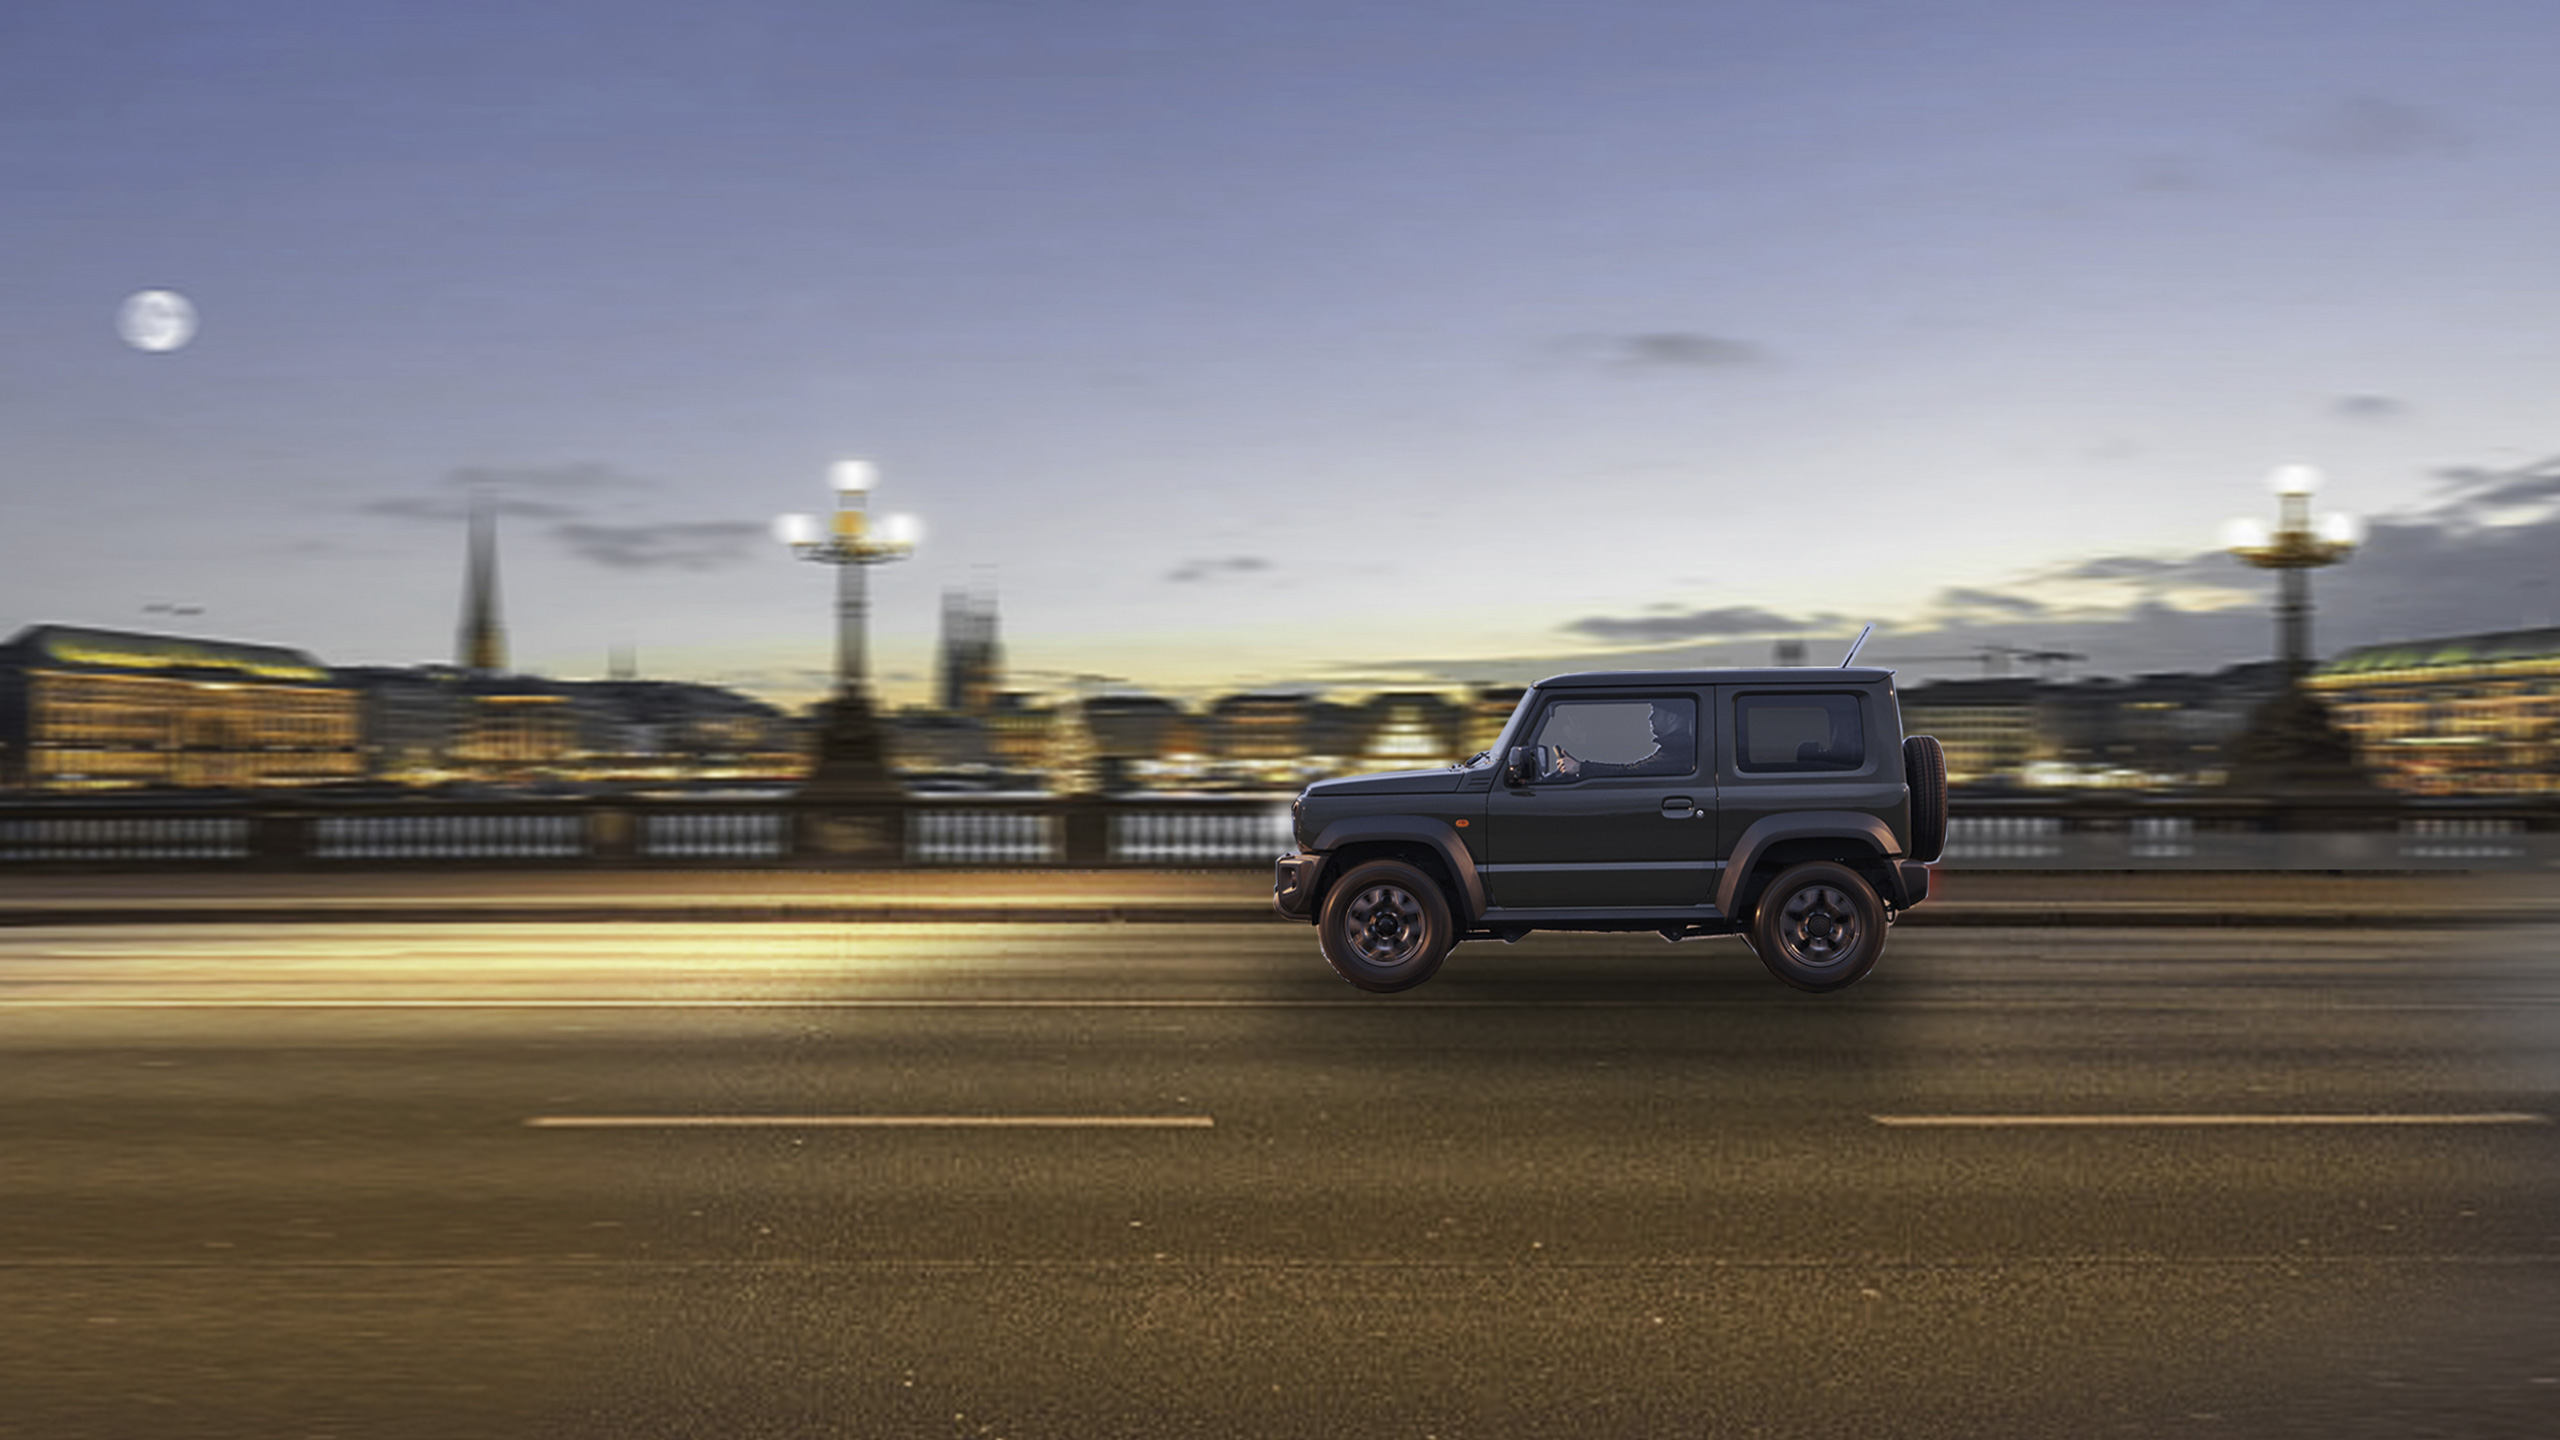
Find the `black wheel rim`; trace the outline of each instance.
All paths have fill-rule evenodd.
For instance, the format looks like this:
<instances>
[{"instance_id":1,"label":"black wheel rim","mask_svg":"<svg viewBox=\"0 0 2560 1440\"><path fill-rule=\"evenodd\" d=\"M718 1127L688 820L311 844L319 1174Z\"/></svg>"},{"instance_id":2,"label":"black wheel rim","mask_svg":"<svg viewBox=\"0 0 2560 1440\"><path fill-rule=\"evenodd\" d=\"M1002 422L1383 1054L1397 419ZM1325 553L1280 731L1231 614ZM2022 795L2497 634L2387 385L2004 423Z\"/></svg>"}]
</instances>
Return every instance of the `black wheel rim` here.
<instances>
[{"instance_id":1,"label":"black wheel rim","mask_svg":"<svg viewBox=\"0 0 2560 1440\"><path fill-rule=\"evenodd\" d=\"M1353 897L1345 912L1347 938L1352 949L1364 963L1384 967L1400 965L1420 955L1424 943L1426 924L1423 907L1417 896L1400 886L1380 884L1365 888Z\"/></svg>"},{"instance_id":2,"label":"black wheel rim","mask_svg":"<svg viewBox=\"0 0 2560 1440\"><path fill-rule=\"evenodd\" d=\"M1855 955L1863 938L1863 923L1858 910L1846 892L1834 886L1813 883L1790 893L1780 911L1777 938L1789 961L1808 968L1818 969L1839 965Z\"/></svg>"}]
</instances>

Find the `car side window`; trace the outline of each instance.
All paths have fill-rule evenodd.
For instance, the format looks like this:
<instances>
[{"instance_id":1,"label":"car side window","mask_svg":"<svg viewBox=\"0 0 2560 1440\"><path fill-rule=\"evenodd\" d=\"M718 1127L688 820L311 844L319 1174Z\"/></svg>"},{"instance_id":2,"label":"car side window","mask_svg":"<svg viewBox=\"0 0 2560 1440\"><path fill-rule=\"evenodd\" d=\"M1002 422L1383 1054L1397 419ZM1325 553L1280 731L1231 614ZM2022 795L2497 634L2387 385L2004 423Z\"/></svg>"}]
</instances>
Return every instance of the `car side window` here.
<instances>
[{"instance_id":1,"label":"car side window","mask_svg":"<svg viewBox=\"0 0 2560 1440\"><path fill-rule=\"evenodd\" d=\"M1626 776L1677 777L1695 773L1697 754L1696 702L1688 697L1668 696L1628 699L1561 700L1551 705L1541 718L1533 740L1539 755L1539 780L1543 783Z\"/></svg>"},{"instance_id":2,"label":"car side window","mask_svg":"<svg viewBox=\"0 0 2560 1440\"><path fill-rule=\"evenodd\" d=\"M1749 773L1811 773L1856 770L1865 764L1863 727L1858 697L1852 694L1798 694L1741 695L1735 699L1734 741L1736 769Z\"/></svg>"}]
</instances>

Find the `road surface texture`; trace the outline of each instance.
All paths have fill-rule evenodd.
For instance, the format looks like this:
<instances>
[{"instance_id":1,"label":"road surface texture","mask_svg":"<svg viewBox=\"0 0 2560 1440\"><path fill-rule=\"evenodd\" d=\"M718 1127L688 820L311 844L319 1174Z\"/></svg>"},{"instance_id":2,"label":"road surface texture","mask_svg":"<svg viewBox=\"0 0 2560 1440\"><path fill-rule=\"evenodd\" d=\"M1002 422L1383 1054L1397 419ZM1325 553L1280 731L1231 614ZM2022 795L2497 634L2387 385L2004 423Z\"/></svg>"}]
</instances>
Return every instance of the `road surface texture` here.
<instances>
[{"instance_id":1,"label":"road surface texture","mask_svg":"<svg viewBox=\"0 0 2560 1440\"><path fill-rule=\"evenodd\" d=\"M0 933L0 1436L880 1436L2555 1436L2560 1412L2560 927L1905 928L1870 981L1839 997L1799 996L1767 978L1739 943L1558 936L1461 948L1439 980L1406 996L1364 997L1330 979L1304 929L1273 925L654 924L23 925Z\"/></svg>"},{"instance_id":2,"label":"road surface texture","mask_svg":"<svg viewBox=\"0 0 2560 1440\"><path fill-rule=\"evenodd\" d=\"M1140 869L610 869L534 863L508 867L417 866L351 869L249 870L213 868L105 871L45 867L0 874L0 929L32 925L393 923L481 923L789 921L820 923L1246 923L1277 927L1268 868L1180 871ZM2560 924L2560 889L2545 872L2035 872L1937 870L1931 899L1904 918L1908 926L2051 926Z\"/></svg>"}]
</instances>

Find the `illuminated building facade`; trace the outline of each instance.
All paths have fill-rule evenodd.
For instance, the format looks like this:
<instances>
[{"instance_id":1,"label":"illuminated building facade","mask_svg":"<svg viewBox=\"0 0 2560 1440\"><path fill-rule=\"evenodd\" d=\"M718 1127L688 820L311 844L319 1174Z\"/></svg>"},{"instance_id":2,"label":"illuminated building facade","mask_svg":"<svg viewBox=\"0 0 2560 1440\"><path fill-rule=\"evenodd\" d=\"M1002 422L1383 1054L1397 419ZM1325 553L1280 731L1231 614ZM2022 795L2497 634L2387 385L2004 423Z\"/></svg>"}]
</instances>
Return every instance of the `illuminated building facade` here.
<instances>
[{"instance_id":1,"label":"illuminated building facade","mask_svg":"<svg viewBox=\"0 0 2560 1440\"><path fill-rule=\"evenodd\" d=\"M0 652L0 783L38 791L158 786L235 788L352 782L363 775L357 695L308 655L283 647L41 624L19 632Z\"/></svg>"},{"instance_id":2,"label":"illuminated building facade","mask_svg":"<svg viewBox=\"0 0 2560 1440\"><path fill-rule=\"evenodd\" d=\"M1477 688L1465 704L1460 748L1466 757L1489 750L1496 745L1526 691L1525 686L1486 686Z\"/></svg>"},{"instance_id":3,"label":"illuminated building facade","mask_svg":"<svg viewBox=\"0 0 2560 1440\"><path fill-rule=\"evenodd\" d=\"M2387 787L2418 794L2526 795L2560 793L2560 626L2366 646L2344 652L2314 671L2303 683L2328 705L2334 721L2356 741L2359 757Z\"/></svg>"},{"instance_id":4,"label":"illuminated building facade","mask_svg":"<svg viewBox=\"0 0 2560 1440\"><path fill-rule=\"evenodd\" d=\"M1038 771L1051 750L1053 729L1058 721L1057 711L1037 704L1032 696L1019 692L1003 692L994 697L985 721L986 741L991 761L1000 768L1018 771Z\"/></svg>"},{"instance_id":5,"label":"illuminated building facade","mask_svg":"<svg viewBox=\"0 0 2560 1440\"><path fill-rule=\"evenodd\" d=\"M2245 728L2249 714L2281 685L2280 665L2261 661L2208 674L2160 673L2125 679L2088 679L2062 684L2015 678L1941 681L1914 686L1899 696L1907 733L1936 735L1945 751L1951 784L2080 788L2213 787L2226 779L2229 747Z\"/></svg>"},{"instance_id":6,"label":"illuminated building facade","mask_svg":"<svg viewBox=\"0 0 2560 1440\"><path fill-rule=\"evenodd\" d=\"M555 687L534 680L492 676L472 678L466 685L464 724L453 752L456 768L482 779L505 781L560 777L573 769L582 752L579 717L568 696Z\"/></svg>"},{"instance_id":7,"label":"illuminated building facade","mask_svg":"<svg viewBox=\"0 0 2560 1440\"><path fill-rule=\"evenodd\" d=\"M528 677L467 674L453 666L351 667L337 673L360 697L364 767L369 778L402 785L794 779L808 768L802 736L791 718L770 704L707 684L656 680L558 681Z\"/></svg>"},{"instance_id":8,"label":"illuminated building facade","mask_svg":"<svg viewBox=\"0 0 2560 1440\"><path fill-rule=\"evenodd\" d=\"M627 678L596 682L553 682L567 694L577 716L583 773L636 779L677 777L722 780L796 777L806 771L805 736L779 708L757 699L708 684Z\"/></svg>"},{"instance_id":9,"label":"illuminated building facade","mask_svg":"<svg viewBox=\"0 0 2560 1440\"><path fill-rule=\"evenodd\" d=\"M1900 701L1907 733L1935 735L1944 750L1949 784L2016 783L2032 762L2044 758L2041 687L2029 680L1990 679L1942 681L1901 692Z\"/></svg>"},{"instance_id":10,"label":"illuminated building facade","mask_svg":"<svg viewBox=\"0 0 2560 1440\"><path fill-rule=\"evenodd\" d=\"M1173 700L1155 695L1121 693L1092 696L1082 706L1099 754L1131 761L1173 761L1185 755L1196 756L1204 749L1199 720Z\"/></svg>"},{"instance_id":11,"label":"illuminated building facade","mask_svg":"<svg viewBox=\"0 0 2560 1440\"><path fill-rule=\"evenodd\" d=\"M1450 765L1465 757L1460 751L1465 712L1461 706L1443 695L1426 691L1376 694L1360 710L1364 735L1359 758L1360 770L1418 769Z\"/></svg>"},{"instance_id":12,"label":"illuminated building facade","mask_svg":"<svg viewBox=\"0 0 2560 1440\"><path fill-rule=\"evenodd\" d=\"M1220 760L1249 763L1294 762L1316 754L1316 700L1311 696L1293 693L1229 695L1213 703L1210 712L1216 754Z\"/></svg>"},{"instance_id":13,"label":"illuminated building facade","mask_svg":"<svg viewBox=\"0 0 2560 1440\"><path fill-rule=\"evenodd\" d=\"M2229 667L2214 673L2157 672L2124 679L2092 679L2046 688L2041 708L2051 760L2037 762L2047 773L2030 777L2034 783L2096 788L2200 787L2226 782L2232 746L2246 729L2249 714L2276 693L2283 683L2282 662L2268 661Z\"/></svg>"},{"instance_id":14,"label":"illuminated building facade","mask_svg":"<svg viewBox=\"0 0 2560 1440\"><path fill-rule=\"evenodd\" d=\"M949 713L936 709L911 708L882 718L893 767L903 776L949 777L967 775L991 775L995 772L985 724L973 716Z\"/></svg>"}]
</instances>

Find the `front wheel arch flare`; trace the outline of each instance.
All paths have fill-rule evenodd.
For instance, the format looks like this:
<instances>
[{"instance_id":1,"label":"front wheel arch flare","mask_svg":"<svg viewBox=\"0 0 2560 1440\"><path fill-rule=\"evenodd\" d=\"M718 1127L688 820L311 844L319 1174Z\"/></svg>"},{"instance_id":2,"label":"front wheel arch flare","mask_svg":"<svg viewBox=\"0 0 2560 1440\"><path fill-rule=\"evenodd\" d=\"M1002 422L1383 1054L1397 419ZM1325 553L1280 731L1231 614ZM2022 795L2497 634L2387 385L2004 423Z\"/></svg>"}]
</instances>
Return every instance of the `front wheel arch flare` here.
<instances>
[{"instance_id":1,"label":"front wheel arch flare","mask_svg":"<svg viewBox=\"0 0 2560 1440\"><path fill-rule=\"evenodd\" d=\"M1397 858L1415 864L1440 881L1454 916L1464 925L1471 925L1483 912L1486 903L1481 879L1471 856L1455 829L1445 824L1402 817L1352 817L1326 826L1310 849L1330 856L1319 877L1317 901L1348 868L1371 858Z\"/></svg>"}]
</instances>

